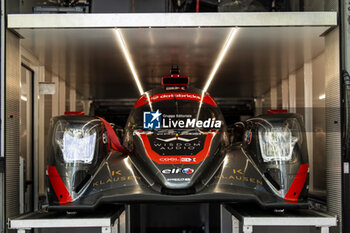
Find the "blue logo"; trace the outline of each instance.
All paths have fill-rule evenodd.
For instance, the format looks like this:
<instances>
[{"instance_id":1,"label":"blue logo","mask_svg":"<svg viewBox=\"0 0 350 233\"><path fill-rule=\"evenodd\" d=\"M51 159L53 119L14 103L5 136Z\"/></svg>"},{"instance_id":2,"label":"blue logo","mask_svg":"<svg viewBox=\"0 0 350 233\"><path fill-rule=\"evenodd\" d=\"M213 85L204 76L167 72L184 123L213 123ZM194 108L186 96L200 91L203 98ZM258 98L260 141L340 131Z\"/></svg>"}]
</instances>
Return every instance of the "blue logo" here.
<instances>
[{"instance_id":1,"label":"blue logo","mask_svg":"<svg viewBox=\"0 0 350 233\"><path fill-rule=\"evenodd\" d=\"M161 127L161 114L158 109L156 112L144 112L143 115L143 128L146 129L160 129Z\"/></svg>"}]
</instances>

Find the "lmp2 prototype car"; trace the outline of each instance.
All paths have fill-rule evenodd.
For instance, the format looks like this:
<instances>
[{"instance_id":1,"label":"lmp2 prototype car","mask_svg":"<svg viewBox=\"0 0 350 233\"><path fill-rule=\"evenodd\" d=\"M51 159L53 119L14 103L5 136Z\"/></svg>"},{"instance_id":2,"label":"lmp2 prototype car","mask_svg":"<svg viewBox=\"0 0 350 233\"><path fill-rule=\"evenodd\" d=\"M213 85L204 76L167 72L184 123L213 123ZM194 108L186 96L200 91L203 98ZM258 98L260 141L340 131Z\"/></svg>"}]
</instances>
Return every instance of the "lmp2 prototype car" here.
<instances>
[{"instance_id":1,"label":"lmp2 prototype car","mask_svg":"<svg viewBox=\"0 0 350 233\"><path fill-rule=\"evenodd\" d=\"M226 203L255 202L266 208L278 208L305 207L308 190L308 161L305 132L300 115L285 113L276 113L261 115L236 124L232 130L228 130L221 112L215 101L209 94L197 89L188 87L188 77L173 74L163 78L163 87L149 91L139 98L131 112L126 124L123 143L120 143L112 126L102 118L90 116L64 116L54 117L51 121L47 159L47 175L49 208L68 210L90 209L104 203L165 202L221 202Z\"/></svg>"}]
</instances>

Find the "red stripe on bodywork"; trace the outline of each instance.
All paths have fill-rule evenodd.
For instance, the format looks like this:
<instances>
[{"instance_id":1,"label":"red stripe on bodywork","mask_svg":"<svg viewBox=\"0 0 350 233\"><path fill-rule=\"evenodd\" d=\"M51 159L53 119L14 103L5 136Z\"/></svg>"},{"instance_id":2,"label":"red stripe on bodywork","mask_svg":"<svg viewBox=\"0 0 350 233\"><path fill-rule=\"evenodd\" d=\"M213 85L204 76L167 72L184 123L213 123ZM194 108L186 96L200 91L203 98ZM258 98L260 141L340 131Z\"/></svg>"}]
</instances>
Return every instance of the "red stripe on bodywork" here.
<instances>
[{"instance_id":1,"label":"red stripe on bodywork","mask_svg":"<svg viewBox=\"0 0 350 233\"><path fill-rule=\"evenodd\" d=\"M144 105L149 103L149 101L153 103L153 102L169 100L175 99L182 100L189 100L201 102L202 95L193 93L175 92L173 93L166 93L156 94L149 97L149 99L144 95L141 96L135 104L134 107L137 108ZM206 94L203 98L203 102L210 105L216 107L217 105L213 98L208 94Z\"/></svg>"},{"instance_id":2,"label":"red stripe on bodywork","mask_svg":"<svg viewBox=\"0 0 350 233\"><path fill-rule=\"evenodd\" d=\"M293 201L297 201L300 194L303 188L307 178L309 164L304 164L302 165L301 165L295 177L293 182L284 198L286 200Z\"/></svg>"},{"instance_id":3,"label":"red stripe on bodywork","mask_svg":"<svg viewBox=\"0 0 350 233\"><path fill-rule=\"evenodd\" d=\"M147 97L145 95L141 95L143 96L140 96L138 100L136 102L134 106L134 108L137 108L144 105L148 103Z\"/></svg>"},{"instance_id":4,"label":"red stripe on bodywork","mask_svg":"<svg viewBox=\"0 0 350 233\"><path fill-rule=\"evenodd\" d=\"M268 110L268 113L288 113L288 110L282 109L272 109Z\"/></svg>"},{"instance_id":5,"label":"red stripe on bodywork","mask_svg":"<svg viewBox=\"0 0 350 233\"><path fill-rule=\"evenodd\" d=\"M48 166L47 169L50 182L58 199L60 204L67 203L73 201L73 200L70 194L60 176L57 171L56 167L52 166Z\"/></svg>"},{"instance_id":6,"label":"red stripe on bodywork","mask_svg":"<svg viewBox=\"0 0 350 233\"><path fill-rule=\"evenodd\" d=\"M64 115L84 115L84 112L64 112Z\"/></svg>"},{"instance_id":7,"label":"red stripe on bodywork","mask_svg":"<svg viewBox=\"0 0 350 233\"><path fill-rule=\"evenodd\" d=\"M142 134L140 135L146 151L147 157L151 158L154 161L159 164L197 164L199 163L209 156L209 153L211 142L214 136L214 133L209 133L206 137L204 144L204 147L201 151L195 155L182 155L162 156L157 153L153 150L152 149L148 138L146 134ZM187 162L181 161L181 158L186 158L195 159L195 162ZM174 159L170 161L160 161L163 159Z\"/></svg>"},{"instance_id":8,"label":"red stripe on bodywork","mask_svg":"<svg viewBox=\"0 0 350 233\"><path fill-rule=\"evenodd\" d=\"M125 153L129 152L129 150L121 145L121 144L115 132L112 127L107 121L100 117L96 117L98 118L102 121L107 131L109 139L110 139L111 144L110 144L113 149L113 150L123 152L121 153Z\"/></svg>"}]
</instances>

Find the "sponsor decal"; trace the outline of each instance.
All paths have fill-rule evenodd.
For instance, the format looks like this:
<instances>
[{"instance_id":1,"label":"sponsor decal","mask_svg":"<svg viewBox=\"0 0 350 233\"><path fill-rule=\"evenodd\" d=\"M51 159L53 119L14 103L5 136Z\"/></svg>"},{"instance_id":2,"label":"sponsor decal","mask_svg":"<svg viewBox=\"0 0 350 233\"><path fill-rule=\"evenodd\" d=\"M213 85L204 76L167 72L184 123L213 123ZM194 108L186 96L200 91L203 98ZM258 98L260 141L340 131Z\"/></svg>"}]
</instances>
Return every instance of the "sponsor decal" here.
<instances>
[{"instance_id":1,"label":"sponsor decal","mask_svg":"<svg viewBox=\"0 0 350 233\"><path fill-rule=\"evenodd\" d=\"M184 120L180 120L176 119L174 120L170 118L167 119L163 118L162 124L162 128L221 128L222 122L219 120L217 120L209 118L208 119L204 121L202 120L198 120L195 118L189 118Z\"/></svg>"},{"instance_id":2,"label":"sponsor decal","mask_svg":"<svg viewBox=\"0 0 350 233\"><path fill-rule=\"evenodd\" d=\"M112 170L111 173L112 176L117 176L117 175L121 176L122 174L121 170Z\"/></svg>"},{"instance_id":3,"label":"sponsor decal","mask_svg":"<svg viewBox=\"0 0 350 233\"><path fill-rule=\"evenodd\" d=\"M249 131L246 131L246 140L248 144L250 144L252 140L252 134L251 130L247 130Z\"/></svg>"},{"instance_id":4,"label":"sponsor decal","mask_svg":"<svg viewBox=\"0 0 350 233\"><path fill-rule=\"evenodd\" d=\"M166 162L175 163L179 162L179 158L175 157L172 157L168 158L170 157L167 157L163 158L158 159L162 162Z\"/></svg>"},{"instance_id":5,"label":"sponsor decal","mask_svg":"<svg viewBox=\"0 0 350 233\"><path fill-rule=\"evenodd\" d=\"M194 171L194 169L188 168L174 168L170 169L166 169L162 170L162 173L167 175L172 174L192 174Z\"/></svg>"},{"instance_id":6,"label":"sponsor decal","mask_svg":"<svg viewBox=\"0 0 350 233\"><path fill-rule=\"evenodd\" d=\"M196 158L181 158L181 162L192 163L192 162L195 163L196 162Z\"/></svg>"},{"instance_id":7,"label":"sponsor decal","mask_svg":"<svg viewBox=\"0 0 350 233\"><path fill-rule=\"evenodd\" d=\"M160 160L158 161L163 162L167 163L168 162L176 164L181 164L192 163L196 163L196 158L190 158L184 157L186 158L180 157L182 158L176 157L167 157L163 158L158 159Z\"/></svg>"},{"instance_id":8,"label":"sponsor decal","mask_svg":"<svg viewBox=\"0 0 350 233\"><path fill-rule=\"evenodd\" d=\"M93 188L94 187L97 187L103 185L105 185L113 183L121 183L132 182L136 181L141 180L141 177L139 176L129 175L129 176L122 174L124 173L120 170L112 170L109 175L108 177L102 178L98 180L94 180L92 183Z\"/></svg>"},{"instance_id":9,"label":"sponsor decal","mask_svg":"<svg viewBox=\"0 0 350 233\"><path fill-rule=\"evenodd\" d=\"M121 177L117 177L107 178L95 181L95 180L93 181L92 186L95 187L102 185L107 185L107 184L123 182L134 181L141 180L141 177L139 176L119 176Z\"/></svg>"},{"instance_id":10,"label":"sponsor decal","mask_svg":"<svg viewBox=\"0 0 350 233\"><path fill-rule=\"evenodd\" d=\"M186 168L182 170L182 173L187 174L191 174L195 171L194 170L190 168Z\"/></svg>"},{"instance_id":11,"label":"sponsor decal","mask_svg":"<svg viewBox=\"0 0 350 233\"><path fill-rule=\"evenodd\" d=\"M166 138L168 139L159 138L155 138L158 140L165 142L172 142L177 140L185 142L190 142L195 140L199 138L198 137L192 138L188 139L190 138L175 137L171 138Z\"/></svg>"},{"instance_id":12,"label":"sponsor decal","mask_svg":"<svg viewBox=\"0 0 350 233\"><path fill-rule=\"evenodd\" d=\"M205 133L197 129L162 129L152 132L151 133L151 134L158 135L179 135L177 136L186 135L201 135L205 134ZM135 133L134 134L135 136Z\"/></svg>"},{"instance_id":13,"label":"sponsor decal","mask_svg":"<svg viewBox=\"0 0 350 233\"><path fill-rule=\"evenodd\" d=\"M193 139L198 137L198 139L188 142L179 141L165 142L156 139L161 138L165 139L170 138L175 138L178 136L164 135L160 136L156 135L149 135L146 133L136 132L136 134L141 140L145 148L147 157L159 164L197 164L201 162L209 156L209 152L212 141L216 134L216 132L208 132L207 134L195 136L196 135L184 135L177 138L186 138Z\"/></svg>"},{"instance_id":14,"label":"sponsor decal","mask_svg":"<svg viewBox=\"0 0 350 233\"><path fill-rule=\"evenodd\" d=\"M143 115L143 128L146 129L157 129L161 128L161 114L158 109L156 112L144 112Z\"/></svg>"},{"instance_id":15,"label":"sponsor decal","mask_svg":"<svg viewBox=\"0 0 350 233\"><path fill-rule=\"evenodd\" d=\"M189 178L169 178L165 180L168 180L166 181L179 182L189 182L192 180Z\"/></svg>"},{"instance_id":16,"label":"sponsor decal","mask_svg":"<svg viewBox=\"0 0 350 233\"><path fill-rule=\"evenodd\" d=\"M262 180L252 177L245 175L245 169L233 169L231 174L225 174L214 176L214 179L222 181L226 181L231 182L235 181L237 182L241 182L259 185L263 185L263 184Z\"/></svg>"},{"instance_id":17,"label":"sponsor decal","mask_svg":"<svg viewBox=\"0 0 350 233\"><path fill-rule=\"evenodd\" d=\"M167 115L160 113L158 109L156 112L145 111L143 114L143 129L170 129L175 128L179 129L200 128L205 128L212 129L214 128L219 129L222 125L222 121L211 118L204 120L194 118L192 115L181 114Z\"/></svg>"},{"instance_id":18,"label":"sponsor decal","mask_svg":"<svg viewBox=\"0 0 350 233\"><path fill-rule=\"evenodd\" d=\"M203 148L205 137L206 136L200 136L196 137L190 136L180 136L182 137L176 136L162 136L156 137L158 136L149 135L148 137L151 144L151 148L160 155L164 155L168 156L173 155L194 155L200 152Z\"/></svg>"},{"instance_id":19,"label":"sponsor decal","mask_svg":"<svg viewBox=\"0 0 350 233\"><path fill-rule=\"evenodd\" d=\"M202 95L193 93L177 92L172 92L168 93L165 93L157 94L147 97L146 95L142 95L135 104L134 108L137 108L144 105L149 103L150 100L151 104L153 102L169 100L175 99L182 100L187 100L196 101L200 102L202 98ZM206 94L203 98L202 102L216 107L217 105L213 98L208 94Z\"/></svg>"}]
</instances>

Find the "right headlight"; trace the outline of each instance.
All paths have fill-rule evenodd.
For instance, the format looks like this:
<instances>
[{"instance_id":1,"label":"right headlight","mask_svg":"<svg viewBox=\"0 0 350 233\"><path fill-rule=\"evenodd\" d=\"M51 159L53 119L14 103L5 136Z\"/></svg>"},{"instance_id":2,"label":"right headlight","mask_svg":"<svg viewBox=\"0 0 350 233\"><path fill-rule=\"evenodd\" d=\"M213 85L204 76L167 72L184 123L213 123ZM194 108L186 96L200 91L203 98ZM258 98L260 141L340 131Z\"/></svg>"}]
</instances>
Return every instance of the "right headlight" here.
<instances>
[{"instance_id":1,"label":"right headlight","mask_svg":"<svg viewBox=\"0 0 350 233\"><path fill-rule=\"evenodd\" d=\"M95 124L88 124L94 120L84 124L75 123L70 123L66 121L59 121L55 130L55 140L61 151L64 163L80 163L91 164L95 156L95 150L97 134Z\"/></svg>"},{"instance_id":2,"label":"right headlight","mask_svg":"<svg viewBox=\"0 0 350 233\"><path fill-rule=\"evenodd\" d=\"M68 131L64 132L62 152L64 161L67 163L82 162L86 163L91 164L94 157L95 149L96 135L96 131L92 134L86 134L79 130L76 130L72 132Z\"/></svg>"},{"instance_id":3,"label":"right headlight","mask_svg":"<svg viewBox=\"0 0 350 233\"><path fill-rule=\"evenodd\" d=\"M294 148L297 143L301 143L301 130L299 125L295 119L288 119L285 124L279 125L274 125L270 124L268 125L264 124L259 127L258 132L259 142L261 154L264 162L277 161L288 161L292 159L293 152Z\"/></svg>"}]
</instances>

